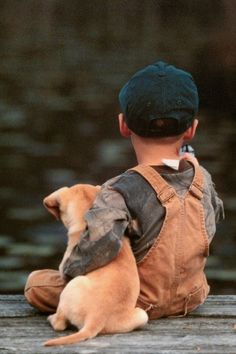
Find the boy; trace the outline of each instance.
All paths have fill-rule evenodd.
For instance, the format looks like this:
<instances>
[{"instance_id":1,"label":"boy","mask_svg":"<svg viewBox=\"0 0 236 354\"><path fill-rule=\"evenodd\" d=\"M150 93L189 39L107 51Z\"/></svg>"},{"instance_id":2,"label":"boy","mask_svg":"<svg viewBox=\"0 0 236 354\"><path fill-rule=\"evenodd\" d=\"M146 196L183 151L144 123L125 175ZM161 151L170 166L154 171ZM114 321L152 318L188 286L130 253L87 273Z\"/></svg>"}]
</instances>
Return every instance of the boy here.
<instances>
[{"instance_id":1,"label":"boy","mask_svg":"<svg viewBox=\"0 0 236 354\"><path fill-rule=\"evenodd\" d=\"M223 218L223 204L216 193L209 173L199 165L194 158L181 158L179 152L182 146L194 137L198 122L195 118L198 110L198 95L196 86L190 74L163 62L158 62L137 72L121 90L119 96L122 112L119 116L119 127L122 136L131 140L138 162L138 166L105 183L93 206L86 215L87 227L78 244L73 250L64 267L64 280L57 271L49 270L36 271L29 276L25 290L25 296L32 305L45 312L55 312L61 291L70 278L87 273L108 263L117 255L121 247L123 235L129 238L137 263L141 285L140 294L137 304L147 311L150 319L174 315L185 315L203 302L208 295L209 289L204 272L204 268L210 242L214 236L216 222Z\"/></svg>"}]
</instances>

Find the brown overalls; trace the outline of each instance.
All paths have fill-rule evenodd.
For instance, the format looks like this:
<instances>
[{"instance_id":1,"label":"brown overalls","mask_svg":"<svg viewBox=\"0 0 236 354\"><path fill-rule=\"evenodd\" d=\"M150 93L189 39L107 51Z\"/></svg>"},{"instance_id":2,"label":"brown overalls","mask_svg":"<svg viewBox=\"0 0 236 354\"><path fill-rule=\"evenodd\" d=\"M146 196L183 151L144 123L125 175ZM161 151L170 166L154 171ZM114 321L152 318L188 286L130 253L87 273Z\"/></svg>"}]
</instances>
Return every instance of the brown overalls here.
<instances>
[{"instance_id":1,"label":"brown overalls","mask_svg":"<svg viewBox=\"0 0 236 354\"><path fill-rule=\"evenodd\" d=\"M204 272L204 268L208 251L208 239L205 227L204 211L201 201L203 194L203 174L199 166L195 166L195 175L192 183L184 198L180 198L172 187L150 166L140 165L132 169L140 174L149 182L156 192L157 197L166 211L165 218L162 228L154 244L144 258L137 264L140 278L141 288L137 305L147 311L150 319L166 316L185 315L202 303L208 295L209 289ZM67 283L61 277L58 271L47 269L32 272L27 281L25 289L25 295L29 303L44 312L55 312L59 301L60 294Z\"/></svg>"},{"instance_id":2,"label":"brown overalls","mask_svg":"<svg viewBox=\"0 0 236 354\"><path fill-rule=\"evenodd\" d=\"M150 320L164 316L185 315L199 305L204 302L209 292L209 289L204 272L204 268L209 249L208 243L208 239L205 227L204 210L201 201L203 197L203 174L199 166L194 166L195 170L195 175L189 190L183 198L179 197L174 189L150 166L139 165L133 169L140 174L148 181L155 191L160 202L165 209L165 219L160 232L154 244L144 258L137 264L139 273L141 286L140 295L138 299L138 305L148 312Z\"/></svg>"}]
</instances>

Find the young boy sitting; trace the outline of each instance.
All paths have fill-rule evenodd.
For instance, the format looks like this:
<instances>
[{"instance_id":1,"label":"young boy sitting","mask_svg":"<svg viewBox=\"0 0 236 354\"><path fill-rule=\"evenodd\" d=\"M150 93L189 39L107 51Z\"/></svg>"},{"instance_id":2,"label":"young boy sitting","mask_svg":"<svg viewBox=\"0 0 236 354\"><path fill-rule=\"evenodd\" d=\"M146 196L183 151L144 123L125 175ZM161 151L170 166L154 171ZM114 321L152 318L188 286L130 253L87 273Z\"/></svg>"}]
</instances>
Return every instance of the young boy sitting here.
<instances>
[{"instance_id":1,"label":"young boy sitting","mask_svg":"<svg viewBox=\"0 0 236 354\"><path fill-rule=\"evenodd\" d=\"M139 165L106 182L91 208L86 215L87 228L82 235L81 240L73 250L64 267L64 280L57 271L48 269L36 271L30 274L25 289L25 295L29 303L44 312L55 312L61 291L69 280L76 276L85 274L110 262L119 253L124 235L129 238L137 263L141 287L137 305L147 311L150 319L174 315L185 315L203 302L208 295L209 289L204 272L204 267L209 251L209 245L215 233L216 223L222 219L224 214L222 201L218 197L209 173L192 158L182 158L179 153L182 146L193 138L198 124L196 117L198 109L198 92L192 77L189 73L162 62L158 62L137 72L121 89L119 97L122 112L119 116L119 126L121 135L126 138L130 137Z\"/></svg>"}]
</instances>

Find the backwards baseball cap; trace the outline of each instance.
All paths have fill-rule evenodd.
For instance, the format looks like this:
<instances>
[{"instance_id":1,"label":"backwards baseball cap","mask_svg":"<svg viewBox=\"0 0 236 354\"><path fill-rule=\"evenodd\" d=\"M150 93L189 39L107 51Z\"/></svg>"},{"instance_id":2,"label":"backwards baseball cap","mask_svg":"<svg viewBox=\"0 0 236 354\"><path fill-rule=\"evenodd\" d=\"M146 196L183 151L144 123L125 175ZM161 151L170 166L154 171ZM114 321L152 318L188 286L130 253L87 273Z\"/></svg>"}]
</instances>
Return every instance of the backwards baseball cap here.
<instances>
[{"instance_id":1,"label":"backwards baseball cap","mask_svg":"<svg viewBox=\"0 0 236 354\"><path fill-rule=\"evenodd\" d=\"M136 134L143 137L160 137L175 136L184 132L187 128L191 126L193 120L198 111L198 105L199 101L197 88L190 73L177 68L162 61L157 62L148 66L134 74L128 82L124 85L119 94L119 99L122 111L124 115L127 126ZM159 119L171 121L174 124L152 124Z\"/></svg>"}]
</instances>

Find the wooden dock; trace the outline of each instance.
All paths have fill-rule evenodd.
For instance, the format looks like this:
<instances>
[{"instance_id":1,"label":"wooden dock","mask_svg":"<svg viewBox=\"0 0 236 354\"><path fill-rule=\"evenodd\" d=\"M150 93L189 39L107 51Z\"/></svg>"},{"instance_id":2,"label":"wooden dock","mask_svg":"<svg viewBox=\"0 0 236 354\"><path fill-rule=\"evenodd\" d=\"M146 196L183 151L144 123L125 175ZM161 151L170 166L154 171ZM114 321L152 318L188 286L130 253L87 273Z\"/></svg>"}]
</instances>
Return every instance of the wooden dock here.
<instances>
[{"instance_id":1,"label":"wooden dock","mask_svg":"<svg viewBox=\"0 0 236 354\"><path fill-rule=\"evenodd\" d=\"M64 347L43 347L42 344L47 339L67 334L72 333L72 329L62 333L55 333L46 321L46 316L39 313L27 304L22 295L0 295L0 354L16 353L33 354L47 353L90 354L96 353L101 354L137 354L141 353L166 354L172 353L183 354L197 353L204 354L236 354L236 295L228 296L209 296L205 304L191 314L183 318L169 318L152 321L143 329L131 333L100 336L82 343Z\"/></svg>"}]
</instances>

